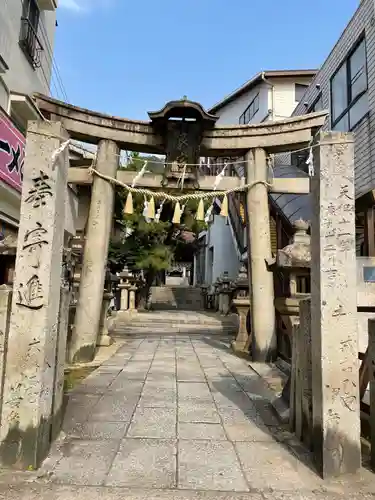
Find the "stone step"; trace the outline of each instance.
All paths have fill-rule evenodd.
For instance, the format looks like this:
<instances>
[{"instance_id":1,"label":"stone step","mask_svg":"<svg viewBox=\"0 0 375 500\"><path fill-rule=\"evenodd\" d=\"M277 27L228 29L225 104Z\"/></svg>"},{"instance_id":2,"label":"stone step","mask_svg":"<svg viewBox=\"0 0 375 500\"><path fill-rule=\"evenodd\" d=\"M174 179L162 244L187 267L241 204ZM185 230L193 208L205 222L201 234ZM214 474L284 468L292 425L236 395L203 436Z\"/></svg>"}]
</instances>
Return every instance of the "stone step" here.
<instances>
[{"instance_id":1,"label":"stone step","mask_svg":"<svg viewBox=\"0 0 375 500\"><path fill-rule=\"evenodd\" d=\"M121 316L121 312L115 319L115 324L119 325L123 324L127 325L128 324L140 326L149 326L156 325L161 326L181 324L187 324L192 326L197 325L204 325L221 326L226 325L230 326L239 324L237 315L226 316L206 317L205 316L201 317L192 315L187 315L181 316L170 314L157 315L153 313L140 313L130 316Z\"/></svg>"},{"instance_id":2,"label":"stone step","mask_svg":"<svg viewBox=\"0 0 375 500\"><path fill-rule=\"evenodd\" d=\"M173 336L178 334L185 335L207 335L234 336L236 332L232 329L210 328L193 329L187 328L166 328L162 329L154 328L153 329L147 328L128 327L124 329L115 329L110 333L114 337L120 337L135 336L148 337L153 335L160 336Z\"/></svg>"},{"instance_id":3,"label":"stone step","mask_svg":"<svg viewBox=\"0 0 375 500\"><path fill-rule=\"evenodd\" d=\"M164 329L188 329L192 330L207 329L237 330L237 325L233 324L222 325L220 324L196 324L178 323L156 324L155 325L149 324L124 324L118 323L113 325L113 329L120 330L124 330L129 328L146 329L157 329L161 331Z\"/></svg>"},{"instance_id":4,"label":"stone step","mask_svg":"<svg viewBox=\"0 0 375 500\"><path fill-rule=\"evenodd\" d=\"M158 310L203 310L203 297L200 288L177 286L162 286L160 287L151 287L151 304L153 309Z\"/></svg>"}]
</instances>

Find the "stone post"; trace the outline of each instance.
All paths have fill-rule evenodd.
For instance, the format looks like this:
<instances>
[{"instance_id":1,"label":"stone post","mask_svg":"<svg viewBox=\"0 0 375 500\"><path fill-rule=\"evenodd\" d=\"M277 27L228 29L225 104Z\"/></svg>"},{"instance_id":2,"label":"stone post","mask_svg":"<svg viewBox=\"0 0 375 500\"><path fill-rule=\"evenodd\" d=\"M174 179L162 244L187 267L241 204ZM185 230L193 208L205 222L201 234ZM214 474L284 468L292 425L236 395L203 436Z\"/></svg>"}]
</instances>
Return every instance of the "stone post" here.
<instances>
[{"instance_id":1,"label":"stone post","mask_svg":"<svg viewBox=\"0 0 375 500\"><path fill-rule=\"evenodd\" d=\"M222 309L221 313L224 315L228 315L230 311L230 299L231 291L223 291L222 294Z\"/></svg>"},{"instance_id":2,"label":"stone post","mask_svg":"<svg viewBox=\"0 0 375 500\"><path fill-rule=\"evenodd\" d=\"M368 365L369 371L370 393L370 428L371 435L370 439L371 449L371 467L374 472L375 468L375 319L368 319Z\"/></svg>"},{"instance_id":3,"label":"stone post","mask_svg":"<svg viewBox=\"0 0 375 500\"><path fill-rule=\"evenodd\" d=\"M60 292L60 304L58 330L57 349L55 373L54 392L53 408L55 417L52 423L52 434L54 440L60 431L63 417L63 404L64 390L65 368L67 341L69 322L69 311L72 294L68 286L62 286Z\"/></svg>"},{"instance_id":4,"label":"stone post","mask_svg":"<svg viewBox=\"0 0 375 500\"><path fill-rule=\"evenodd\" d=\"M105 291L103 295L103 299L102 306L100 322L99 327L99 331L97 343L97 346L101 346L108 347L113 343L113 339L110 337L108 329L108 313L110 302L114 296L110 292Z\"/></svg>"},{"instance_id":5,"label":"stone post","mask_svg":"<svg viewBox=\"0 0 375 500\"><path fill-rule=\"evenodd\" d=\"M123 283L119 285L120 291L121 289L121 303L120 310L123 311L128 311L129 307L129 291L130 285L126 283Z\"/></svg>"},{"instance_id":6,"label":"stone post","mask_svg":"<svg viewBox=\"0 0 375 500\"><path fill-rule=\"evenodd\" d=\"M357 471L361 465L360 426L360 407L358 382L357 299L355 234L355 201L353 135L335 132L321 132L317 140L318 145L314 149L314 162L315 174L312 180L313 214L311 229L311 315L313 432L314 452L318 467L324 478Z\"/></svg>"},{"instance_id":7,"label":"stone post","mask_svg":"<svg viewBox=\"0 0 375 500\"><path fill-rule=\"evenodd\" d=\"M60 123L42 122L29 122L27 137L18 241L7 357L6 361L4 391L0 433L0 458L3 465L21 468L38 467L48 452L51 440L51 430L55 416L54 411L55 372L58 335L58 327L65 219L65 206L67 198L68 148L63 149L55 159L56 152L65 133Z\"/></svg>"},{"instance_id":8,"label":"stone post","mask_svg":"<svg viewBox=\"0 0 375 500\"><path fill-rule=\"evenodd\" d=\"M108 248L112 222L114 199L114 187L108 182L94 176L84 252L77 309L70 348L70 358L72 362L85 362L92 361L95 354L103 296ZM100 172L111 177L115 177L119 162L119 149L115 142L107 140L101 140L98 146L96 169Z\"/></svg>"},{"instance_id":9,"label":"stone post","mask_svg":"<svg viewBox=\"0 0 375 500\"><path fill-rule=\"evenodd\" d=\"M223 294L221 288L220 288L218 292L218 311L221 315L223 312Z\"/></svg>"},{"instance_id":10,"label":"stone post","mask_svg":"<svg viewBox=\"0 0 375 500\"><path fill-rule=\"evenodd\" d=\"M236 309L239 317L239 324L236 338L232 343L232 347L235 352L248 352L249 346L250 348L249 335L247 329L247 317L250 309L249 286L247 267L245 263L242 263L238 276L233 285L235 295L232 302Z\"/></svg>"},{"instance_id":11,"label":"stone post","mask_svg":"<svg viewBox=\"0 0 375 500\"><path fill-rule=\"evenodd\" d=\"M12 288L6 285L2 285L0 288L0 413L3 399L4 379L7 352L8 348L8 344L9 328L11 309L12 295Z\"/></svg>"},{"instance_id":12,"label":"stone post","mask_svg":"<svg viewBox=\"0 0 375 500\"><path fill-rule=\"evenodd\" d=\"M247 331L247 317L249 310L250 306L250 302L248 297L234 299L233 303L236 308L239 318L239 325L237 334L236 338L232 343L232 347L234 351L244 352L247 345L249 335Z\"/></svg>"},{"instance_id":13,"label":"stone post","mask_svg":"<svg viewBox=\"0 0 375 500\"><path fill-rule=\"evenodd\" d=\"M131 312L135 312L136 310L136 290L137 290L136 286L131 286L129 290L129 311Z\"/></svg>"},{"instance_id":14,"label":"stone post","mask_svg":"<svg viewBox=\"0 0 375 500\"><path fill-rule=\"evenodd\" d=\"M252 336L252 360L259 362L269 361L276 358L277 352L277 346L275 326L274 288L273 273L267 269L266 260L270 260L272 256L271 249L270 222L268 194L268 188L262 184L257 184L247 191L247 206L249 226L248 231L250 258L250 277ZM259 180L268 181L268 171L266 153L263 149L255 149L249 151L247 155L247 182L250 183Z\"/></svg>"}]
</instances>

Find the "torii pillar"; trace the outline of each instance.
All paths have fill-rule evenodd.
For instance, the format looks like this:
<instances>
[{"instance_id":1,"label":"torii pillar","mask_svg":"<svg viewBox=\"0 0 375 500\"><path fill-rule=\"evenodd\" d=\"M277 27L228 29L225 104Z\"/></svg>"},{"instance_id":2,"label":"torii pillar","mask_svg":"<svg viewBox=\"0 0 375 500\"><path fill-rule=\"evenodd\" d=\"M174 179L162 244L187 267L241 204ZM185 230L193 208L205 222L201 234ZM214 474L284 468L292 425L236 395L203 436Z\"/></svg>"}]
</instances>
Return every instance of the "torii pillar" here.
<instances>
[{"instance_id":1,"label":"torii pillar","mask_svg":"<svg viewBox=\"0 0 375 500\"><path fill-rule=\"evenodd\" d=\"M271 249L270 218L267 186L259 183L249 189L247 195L248 229L248 240L249 272L251 306L252 340L252 360L259 362L265 362L275 359L277 354L277 343L275 325L274 285L272 272L268 270L267 262L272 256ZM246 156L247 166L247 183L268 180L268 172L266 150L259 148L249 150Z\"/></svg>"},{"instance_id":2,"label":"torii pillar","mask_svg":"<svg viewBox=\"0 0 375 500\"><path fill-rule=\"evenodd\" d=\"M78 301L69 354L70 360L75 363L92 361L95 355L103 297L105 276L109 242L112 224L114 201L114 187L107 181L95 176L93 182L91 200L88 220ZM98 145L96 168L100 173L115 178L119 162L119 148L115 142L110 140L101 140Z\"/></svg>"}]
</instances>

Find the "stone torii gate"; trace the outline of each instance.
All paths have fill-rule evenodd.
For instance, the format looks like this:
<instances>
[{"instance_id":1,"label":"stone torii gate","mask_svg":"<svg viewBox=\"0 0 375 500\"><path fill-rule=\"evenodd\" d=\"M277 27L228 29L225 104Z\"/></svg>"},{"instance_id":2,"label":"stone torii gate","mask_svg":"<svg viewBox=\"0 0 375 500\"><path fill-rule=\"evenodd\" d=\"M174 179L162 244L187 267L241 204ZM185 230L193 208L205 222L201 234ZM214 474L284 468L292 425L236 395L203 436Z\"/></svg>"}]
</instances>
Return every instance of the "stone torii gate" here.
<instances>
[{"instance_id":1,"label":"stone torii gate","mask_svg":"<svg viewBox=\"0 0 375 500\"><path fill-rule=\"evenodd\" d=\"M164 175L144 175L138 187L160 190L162 186L177 188L177 180L185 166L185 188L207 191L212 189L214 176L198 176L197 169L190 164L198 164L200 156L219 157L244 156L247 163L246 183L268 180L267 154L285 152L308 146L317 130L323 125L327 113L321 112L273 123L243 126L215 126L218 117L208 114L200 104L186 100L168 102L160 111L149 113L151 122L134 121L114 117L76 107L41 95L36 95L37 104L46 117L54 121L59 121L71 138L99 145L95 167L99 173L115 178L130 185L136 173L118 170L120 149L157 154L166 154L168 166ZM80 291L70 354L72 361L90 361L94 356L101 309L105 269L113 210L114 190L110 184L101 178L89 174L87 162L69 169L69 183L77 185L92 185L91 200L87 226ZM271 256L271 245L269 217L268 190L266 185L258 184L248 191L247 200L249 227L249 245L251 249L249 272L250 282L253 343L252 347L253 359L258 362L273 359L276 354L276 344L273 275L267 268L266 262ZM269 192L298 194L309 193L309 178L275 178ZM226 190L240 186L241 179L233 177L224 177L219 189Z\"/></svg>"},{"instance_id":2,"label":"stone torii gate","mask_svg":"<svg viewBox=\"0 0 375 500\"><path fill-rule=\"evenodd\" d=\"M70 354L72 361L90 361L94 357L102 305L106 263L113 213L114 185L98 175L91 175L86 161L70 167L67 153L68 137L98 145L95 169L99 174L130 184L137 173L118 169L121 149L167 155L167 167L163 176L145 174L141 186L152 190L177 189L181 171L185 171L185 189L212 191L215 177L199 175L192 166L198 164L199 156L218 157L245 156L247 184L257 182L247 193L252 331L252 353L254 361L266 361L275 358L276 347L273 275L267 266L271 256L270 220L268 192L301 194L310 193L310 178L276 178L268 185L267 155L309 147L327 117L325 111L277 122L243 126L216 126L216 117L206 113L200 104L185 100L169 102L162 110L149 114L150 122L132 121L85 110L38 94L37 103L48 121L30 122L28 129L15 278L9 333L5 354L0 355L0 367L4 377L1 391L0 461L21 468L36 467L46 455L61 418L66 338L60 335L61 275L62 253L68 184L92 186L78 304ZM357 470L360 462L359 429L359 409L356 334L353 140L345 133L320 134L314 150L314 159L317 168L312 185L316 211L312 233L314 261L312 268L312 322L313 366L318 376L313 384L315 440L322 470L331 475ZM224 177L220 188L226 191L241 186L241 178ZM340 277L340 288L333 286L332 271L337 281Z\"/></svg>"}]
</instances>

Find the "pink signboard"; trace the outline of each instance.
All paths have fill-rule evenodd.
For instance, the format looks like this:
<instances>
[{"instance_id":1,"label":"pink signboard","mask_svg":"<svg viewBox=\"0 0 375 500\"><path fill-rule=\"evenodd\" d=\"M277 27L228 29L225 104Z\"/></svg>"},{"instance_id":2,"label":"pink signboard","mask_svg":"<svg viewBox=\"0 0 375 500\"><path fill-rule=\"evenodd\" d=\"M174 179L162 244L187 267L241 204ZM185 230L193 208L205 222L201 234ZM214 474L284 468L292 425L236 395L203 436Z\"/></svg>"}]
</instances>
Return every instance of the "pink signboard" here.
<instances>
[{"instance_id":1,"label":"pink signboard","mask_svg":"<svg viewBox=\"0 0 375 500\"><path fill-rule=\"evenodd\" d=\"M25 149L25 138L12 123L9 117L1 113L0 114L0 179L13 188L20 192L22 189L22 180Z\"/></svg>"}]
</instances>

